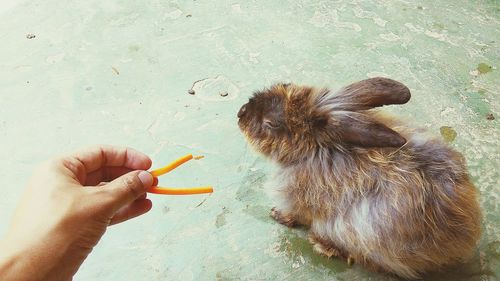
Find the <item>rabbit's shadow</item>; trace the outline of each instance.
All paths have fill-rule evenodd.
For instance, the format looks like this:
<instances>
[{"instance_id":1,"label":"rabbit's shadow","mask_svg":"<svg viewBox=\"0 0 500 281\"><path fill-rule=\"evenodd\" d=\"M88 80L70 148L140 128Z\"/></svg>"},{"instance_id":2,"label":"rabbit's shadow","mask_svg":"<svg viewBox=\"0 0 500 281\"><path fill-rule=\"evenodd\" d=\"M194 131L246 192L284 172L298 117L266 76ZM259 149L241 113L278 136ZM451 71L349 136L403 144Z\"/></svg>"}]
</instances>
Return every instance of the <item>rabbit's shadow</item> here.
<instances>
[{"instance_id":1,"label":"rabbit's shadow","mask_svg":"<svg viewBox=\"0 0 500 281\"><path fill-rule=\"evenodd\" d=\"M407 280L395 276L381 273L372 272L359 265L349 266L344 260L333 258L327 258L314 252L312 247L307 238L307 231L304 227L294 229L285 229L279 237L279 249L291 263L297 262L301 259L312 267L321 270L327 269L331 274L341 280L368 280L372 281L379 280L389 280L393 281L400 280ZM467 263L449 267L439 272L435 272L424 275L420 280L433 281L475 281L496 280L497 276L494 271L490 270L482 261L478 252L472 260Z\"/></svg>"}]
</instances>

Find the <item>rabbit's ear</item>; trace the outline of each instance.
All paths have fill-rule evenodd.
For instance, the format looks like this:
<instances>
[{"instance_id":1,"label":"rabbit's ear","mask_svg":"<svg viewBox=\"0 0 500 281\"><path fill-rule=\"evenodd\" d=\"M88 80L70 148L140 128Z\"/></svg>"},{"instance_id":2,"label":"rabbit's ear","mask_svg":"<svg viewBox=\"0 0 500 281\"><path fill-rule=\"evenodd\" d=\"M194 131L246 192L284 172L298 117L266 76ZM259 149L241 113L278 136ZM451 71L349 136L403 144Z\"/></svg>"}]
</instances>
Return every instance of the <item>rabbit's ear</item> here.
<instances>
[{"instance_id":1,"label":"rabbit's ear","mask_svg":"<svg viewBox=\"0 0 500 281\"><path fill-rule=\"evenodd\" d=\"M333 110L344 110L353 111L364 110L385 105L396 104L403 104L409 101L411 96L410 91L406 86L401 83L391 79L378 77L360 81L347 86L339 90L329 101L329 107Z\"/></svg>"},{"instance_id":2,"label":"rabbit's ear","mask_svg":"<svg viewBox=\"0 0 500 281\"><path fill-rule=\"evenodd\" d=\"M331 125L330 129L341 142L347 143L355 146L364 147L401 147L406 143L406 139L398 133L381 123L375 121L368 117L364 116L361 114L349 114L335 119L335 125Z\"/></svg>"}]
</instances>

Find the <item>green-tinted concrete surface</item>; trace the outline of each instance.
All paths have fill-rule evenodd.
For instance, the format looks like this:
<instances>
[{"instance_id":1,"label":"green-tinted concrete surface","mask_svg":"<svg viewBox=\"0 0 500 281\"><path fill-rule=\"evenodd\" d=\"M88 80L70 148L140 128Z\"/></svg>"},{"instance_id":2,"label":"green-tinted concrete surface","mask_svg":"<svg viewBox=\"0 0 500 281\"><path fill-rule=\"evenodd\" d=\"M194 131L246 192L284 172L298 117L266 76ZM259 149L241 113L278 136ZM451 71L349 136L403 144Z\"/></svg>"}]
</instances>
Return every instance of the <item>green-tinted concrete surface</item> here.
<instances>
[{"instance_id":1,"label":"green-tinted concrete surface","mask_svg":"<svg viewBox=\"0 0 500 281\"><path fill-rule=\"evenodd\" d=\"M156 165L162 165L186 153L206 155L205 159L190 163L161 179L162 183L174 186L214 184L215 194L183 197L151 196L155 207L147 215L111 228L77 274L74 280L396 280L337 260L329 260L313 254L304 230L290 230L274 222L267 214L274 203L265 184L274 167L248 147L236 124L236 113L253 91L279 81L285 81L337 88L354 81L376 76L392 77L409 86L414 97L407 105L386 108L391 112L442 137L466 156L472 178L481 194L481 204L484 209L484 233L475 257L469 264L430 276L425 280L496 280L500 275L499 183L500 27L500 2L493 0L420 1L402 0L358 1L201 1L105 1L5 0L0 5L0 234L4 232L27 178L25 174L41 161L55 154L90 144L105 143L131 146L150 155ZM196 95L187 94L192 87Z\"/></svg>"}]
</instances>

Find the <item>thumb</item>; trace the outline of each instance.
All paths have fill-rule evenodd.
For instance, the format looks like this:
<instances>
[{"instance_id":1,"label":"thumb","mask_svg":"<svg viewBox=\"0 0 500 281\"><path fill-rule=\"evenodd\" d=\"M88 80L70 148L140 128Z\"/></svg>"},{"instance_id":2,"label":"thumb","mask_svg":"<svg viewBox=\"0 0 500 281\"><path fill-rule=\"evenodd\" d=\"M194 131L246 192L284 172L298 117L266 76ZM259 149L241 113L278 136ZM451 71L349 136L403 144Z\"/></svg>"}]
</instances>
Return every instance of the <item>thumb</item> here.
<instances>
[{"instance_id":1,"label":"thumb","mask_svg":"<svg viewBox=\"0 0 500 281\"><path fill-rule=\"evenodd\" d=\"M107 189L111 194L113 198L113 204L116 210L131 203L146 192L153 184L153 176L149 172L143 171L133 171L122 176L105 185L103 188Z\"/></svg>"}]
</instances>

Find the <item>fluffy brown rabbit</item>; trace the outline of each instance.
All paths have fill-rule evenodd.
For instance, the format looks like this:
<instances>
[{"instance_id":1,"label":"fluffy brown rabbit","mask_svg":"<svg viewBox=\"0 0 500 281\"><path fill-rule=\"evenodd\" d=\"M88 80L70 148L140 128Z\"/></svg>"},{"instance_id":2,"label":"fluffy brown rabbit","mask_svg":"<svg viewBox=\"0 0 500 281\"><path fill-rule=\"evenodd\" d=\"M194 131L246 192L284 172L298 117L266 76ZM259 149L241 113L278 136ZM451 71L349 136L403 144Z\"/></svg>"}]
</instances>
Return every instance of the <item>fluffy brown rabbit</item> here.
<instances>
[{"instance_id":1,"label":"fluffy brown rabbit","mask_svg":"<svg viewBox=\"0 0 500 281\"><path fill-rule=\"evenodd\" d=\"M392 273L405 278L418 278L422 273L437 270L443 266L463 261L472 255L480 235L481 212L477 200L477 193L468 176L463 157L439 140L426 136L422 130L416 130L402 123L369 109L391 104L405 104L410 98L410 90L399 82L385 78L372 78L352 84L333 94L327 89L319 89L291 84L279 84L255 93L248 103L242 106L238 114L240 128L248 140L255 148L280 166L276 184L284 204L271 210L271 216L286 226L304 225L309 227L309 239L316 251L329 257L335 256L347 259L348 263L357 262L375 270Z\"/></svg>"}]
</instances>

